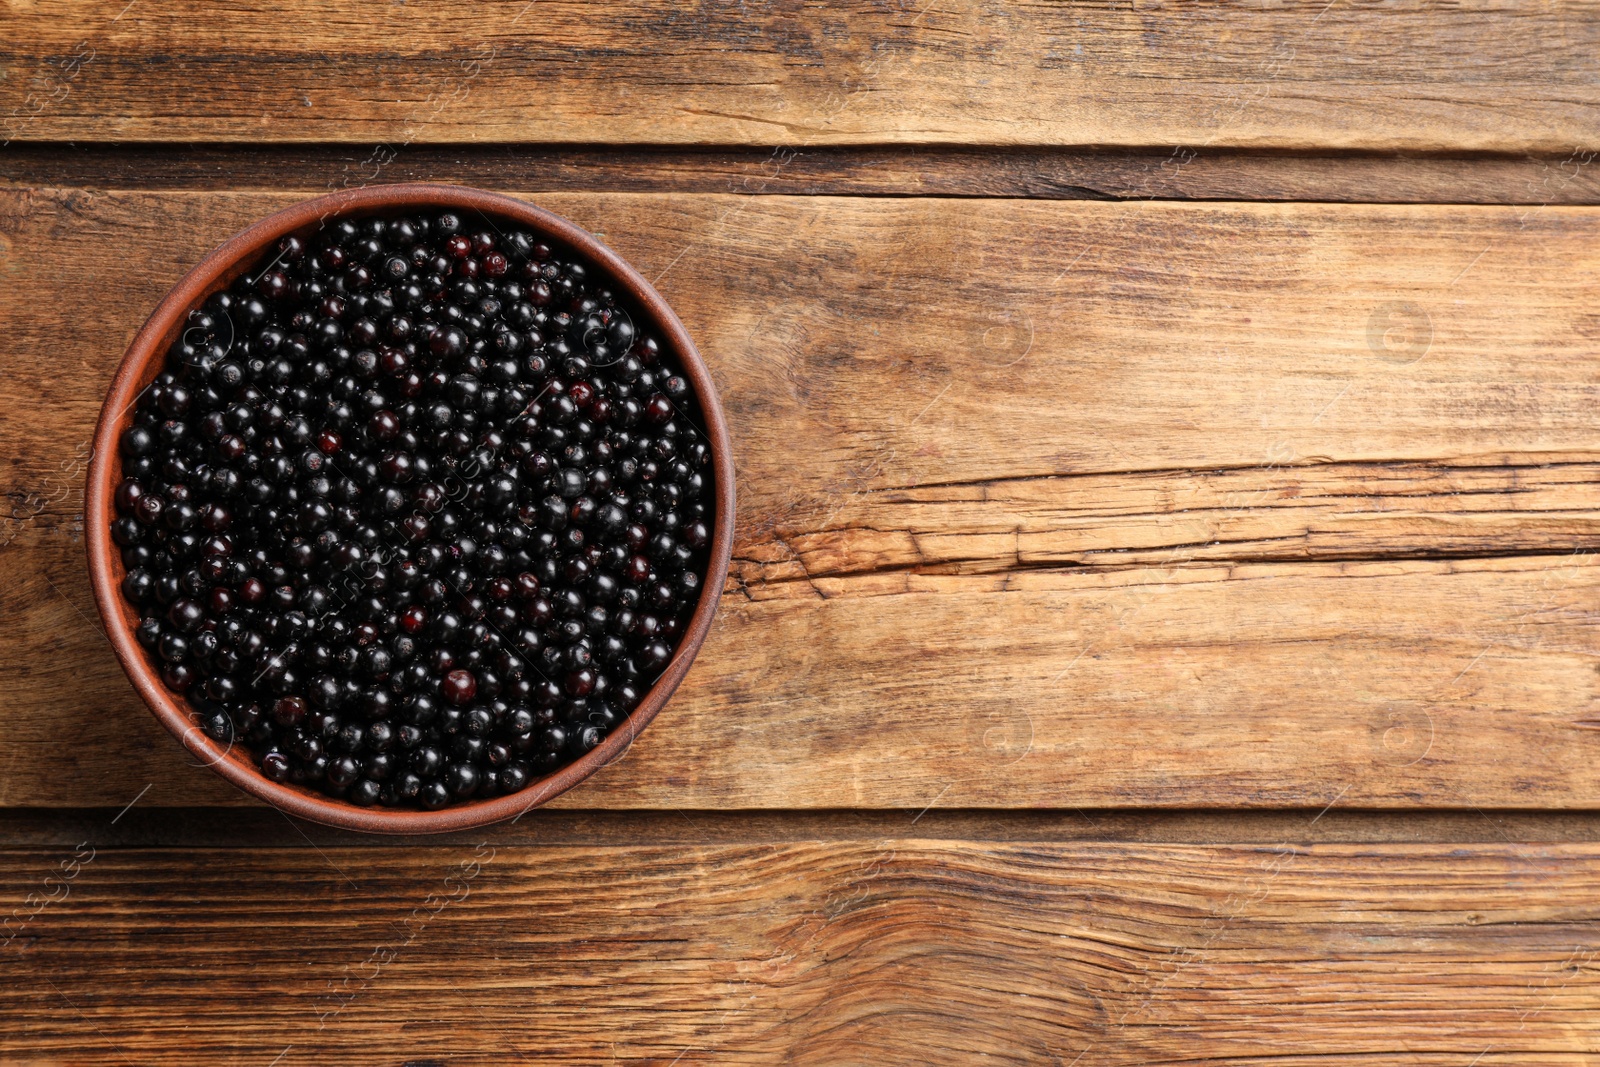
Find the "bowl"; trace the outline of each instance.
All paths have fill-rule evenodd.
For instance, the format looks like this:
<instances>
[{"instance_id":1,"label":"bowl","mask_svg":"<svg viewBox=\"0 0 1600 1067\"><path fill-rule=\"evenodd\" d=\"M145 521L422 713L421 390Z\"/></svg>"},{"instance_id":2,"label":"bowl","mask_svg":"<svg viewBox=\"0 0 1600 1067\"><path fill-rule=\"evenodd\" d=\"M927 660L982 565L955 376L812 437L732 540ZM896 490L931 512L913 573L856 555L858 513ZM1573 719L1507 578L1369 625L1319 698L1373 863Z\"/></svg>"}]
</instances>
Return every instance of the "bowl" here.
<instances>
[{"instance_id":1,"label":"bowl","mask_svg":"<svg viewBox=\"0 0 1600 1067\"><path fill-rule=\"evenodd\" d=\"M711 626L729 566L734 514L733 468L725 418L709 373L681 322L658 292L627 262L575 223L511 197L466 187L428 184L398 184L345 191L299 203L252 225L213 250L168 293L132 341L112 381L97 425L85 496L87 557L94 597L110 643L134 687L158 720L197 758L241 789L293 816L336 827L377 833L418 834L458 831L513 818L567 790L624 754L640 731L654 719L686 675ZM678 361L697 396L711 449L715 487L710 556L698 603L668 664L631 714L593 750L513 794L456 804L436 811L358 806L287 782L275 783L261 774L243 745L219 744L199 729L197 713L184 698L169 691L134 634L140 617L120 593L125 567L110 534L114 491L121 479L120 435L132 423L137 396L157 375L191 308L256 264L284 235L308 235L330 218L447 209L514 220L546 242L572 250L603 275L641 311L645 326Z\"/></svg>"}]
</instances>

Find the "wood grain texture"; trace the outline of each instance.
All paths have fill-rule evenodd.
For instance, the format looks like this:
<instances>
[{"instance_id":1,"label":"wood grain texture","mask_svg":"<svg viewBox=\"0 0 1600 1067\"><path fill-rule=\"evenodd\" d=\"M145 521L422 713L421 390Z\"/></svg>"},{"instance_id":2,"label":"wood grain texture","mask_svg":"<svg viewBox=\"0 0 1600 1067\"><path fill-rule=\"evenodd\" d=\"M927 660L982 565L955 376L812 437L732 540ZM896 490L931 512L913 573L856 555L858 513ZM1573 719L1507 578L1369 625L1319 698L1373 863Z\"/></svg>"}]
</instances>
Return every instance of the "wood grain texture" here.
<instances>
[{"instance_id":1,"label":"wood grain texture","mask_svg":"<svg viewBox=\"0 0 1600 1067\"><path fill-rule=\"evenodd\" d=\"M372 182L441 181L526 190L828 196L917 196L1056 199L1153 199L1548 205L1600 205L1600 169L1583 152L1513 158L1375 154L1306 155L1228 150L1102 150L941 146L678 147L670 146L405 145L375 156L370 145L275 145L269 154L249 145L16 143L0 149L0 187L72 186L119 189L277 190L355 187Z\"/></svg>"},{"instance_id":2,"label":"wood grain texture","mask_svg":"<svg viewBox=\"0 0 1600 1067\"><path fill-rule=\"evenodd\" d=\"M1064 807L1088 805L1312 805L1593 807L1600 781L1592 756L1600 705L1592 608L1600 577L1591 557L1549 556L1484 561L1315 564L1199 564L1079 575L1054 571L963 577L896 575L859 579L855 595L730 601L682 692L638 746L559 804L569 807ZM244 802L174 747L138 703L87 617L87 588L74 572L29 575L9 552L2 563L16 640L0 662L17 710L6 715L5 804L123 805L151 786L147 804Z\"/></svg>"},{"instance_id":3,"label":"wood grain texture","mask_svg":"<svg viewBox=\"0 0 1600 1067\"><path fill-rule=\"evenodd\" d=\"M312 0L270 5L79 3L41 0L8 6L0 100L4 139L78 140L756 144L905 143L1216 146L1566 152L1593 148L1599 96L1589 72L1600 29L1576 0L1525 6L1481 4L1445 9L1417 0L1378 5L1302 0L1266 5L1050 5L1008 0L942 7L919 0L860 0L821 8L799 2L679 4L666 0L606 7L555 0L501 0L469 6Z\"/></svg>"},{"instance_id":4,"label":"wood grain texture","mask_svg":"<svg viewBox=\"0 0 1600 1067\"><path fill-rule=\"evenodd\" d=\"M1158 805L1594 807L1600 782L1592 757L1600 698L1595 625L1600 320L1592 310L1600 213L1583 209L1132 204L548 194L538 200L599 231L661 286L700 343L729 407L740 478L738 561L725 611L684 690L636 750L563 804L591 807L1031 807ZM79 189L0 193L0 314L11 326L0 342L0 485L14 502L0 584L16 637L0 646L0 665L16 710L0 713L7 758L0 803L120 806L153 781L149 804L234 803L237 798L184 760L138 707L91 624L77 519L81 453L116 356L149 307L198 253L289 194L97 193ZM103 297L69 302L66 286Z\"/></svg>"},{"instance_id":5,"label":"wood grain texture","mask_svg":"<svg viewBox=\"0 0 1600 1067\"><path fill-rule=\"evenodd\" d=\"M11 990L0 1002L0 1055L25 1064L482 1064L1021 1064L1344 1063L1369 1064L1581 1064L1600 1052L1600 980L1593 901L1600 888L1600 853L1593 845L986 845L906 839L730 846L405 849L114 851L94 847L3 854L0 887L15 937L1 948Z\"/></svg>"}]
</instances>

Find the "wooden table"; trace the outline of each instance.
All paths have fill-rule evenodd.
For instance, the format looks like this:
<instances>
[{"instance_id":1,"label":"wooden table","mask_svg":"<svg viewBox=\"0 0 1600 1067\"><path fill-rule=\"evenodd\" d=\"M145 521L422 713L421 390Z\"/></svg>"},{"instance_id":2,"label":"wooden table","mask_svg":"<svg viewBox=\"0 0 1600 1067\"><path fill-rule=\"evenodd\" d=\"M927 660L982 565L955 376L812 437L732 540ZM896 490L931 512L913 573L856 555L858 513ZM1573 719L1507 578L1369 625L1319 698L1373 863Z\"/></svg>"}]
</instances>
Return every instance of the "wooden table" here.
<instances>
[{"instance_id":1,"label":"wooden table","mask_svg":"<svg viewBox=\"0 0 1600 1067\"><path fill-rule=\"evenodd\" d=\"M1600 416L1600 19L1576 2L1435 7L1415 0L1115 5L857 0L840 4L292 1L275 5L17 0L0 16L0 478L9 506L0 553L0 1059L9 1064L1152 1064L1578 1064L1600 1057ZM467 182L528 197L598 232L658 285L696 337L727 402L741 480L736 559L717 625L683 691L623 761L519 824L456 837L399 841L328 832L255 805L187 758L138 703L99 632L84 571L80 489L92 425L115 363L158 297L206 250L254 218L328 188L409 179Z\"/></svg>"}]
</instances>

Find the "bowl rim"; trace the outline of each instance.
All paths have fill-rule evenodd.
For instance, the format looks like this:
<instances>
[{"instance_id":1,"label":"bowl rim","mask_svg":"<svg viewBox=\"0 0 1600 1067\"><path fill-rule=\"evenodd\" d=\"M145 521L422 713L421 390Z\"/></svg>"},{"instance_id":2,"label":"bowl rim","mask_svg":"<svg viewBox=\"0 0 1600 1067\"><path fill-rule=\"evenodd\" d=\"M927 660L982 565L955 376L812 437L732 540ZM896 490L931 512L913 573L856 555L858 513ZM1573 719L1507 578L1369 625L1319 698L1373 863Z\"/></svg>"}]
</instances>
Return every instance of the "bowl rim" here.
<instances>
[{"instance_id":1,"label":"bowl rim","mask_svg":"<svg viewBox=\"0 0 1600 1067\"><path fill-rule=\"evenodd\" d=\"M520 817L621 758L681 684L710 629L729 569L734 522L734 468L725 416L713 380L687 331L666 301L638 271L589 232L569 220L515 197L462 185L403 183L349 189L299 202L245 227L204 256L163 298L130 343L112 379L96 425L85 490L85 540L92 591L109 642L135 689L157 719L194 755L239 788L290 815L334 827L375 833L422 834L458 831ZM567 247L608 275L653 321L653 329L678 360L697 395L711 448L715 490L715 517L707 572L698 603L668 664L627 719L587 754L512 794L449 806L438 811L359 806L303 788L266 779L237 745L221 746L203 733L187 701L167 691L133 634L137 614L120 596L121 557L110 535L113 493L122 467L117 441L132 420L134 403L165 362L166 352L188 310L254 264L255 257L281 237L343 215L359 216L408 209L477 211L485 216L509 219Z\"/></svg>"}]
</instances>

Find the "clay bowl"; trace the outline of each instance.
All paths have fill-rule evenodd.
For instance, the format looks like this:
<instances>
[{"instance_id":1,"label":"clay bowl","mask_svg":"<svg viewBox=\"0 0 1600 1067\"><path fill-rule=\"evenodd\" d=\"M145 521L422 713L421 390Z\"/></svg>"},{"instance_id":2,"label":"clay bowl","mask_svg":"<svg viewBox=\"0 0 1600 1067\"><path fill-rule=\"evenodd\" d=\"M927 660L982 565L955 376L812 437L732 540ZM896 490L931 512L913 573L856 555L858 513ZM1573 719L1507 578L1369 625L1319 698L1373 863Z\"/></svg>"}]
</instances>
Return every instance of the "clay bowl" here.
<instances>
[{"instance_id":1,"label":"clay bowl","mask_svg":"<svg viewBox=\"0 0 1600 1067\"><path fill-rule=\"evenodd\" d=\"M85 497L88 565L96 602L110 642L133 685L155 716L196 758L245 791L294 816L337 827L378 833L415 834L457 831L512 818L568 790L620 756L678 688L709 631L729 566L734 510L733 466L724 415L711 378L682 324L664 300L638 272L590 233L560 217L508 196L458 186L403 184L346 191L300 203L254 224L212 251L168 293L131 343L112 382L97 426ZM132 421L135 399L160 371L166 352L176 339L189 309L260 262L285 234L310 235L328 218L447 209L511 220L549 243L576 252L642 313L641 329L654 333L686 373L696 393L713 453L715 511L709 563L699 602L669 664L626 721L586 755L514 794L456 805L437 811L357 806L287 783L274 783L259 772L242 745L224 746L205 736L188 701L168 691L133 632L140 618L119 592L125 569L108 530L114 514L113 493L122 476L118 440Z\"/></svg>"}]
</instances>

